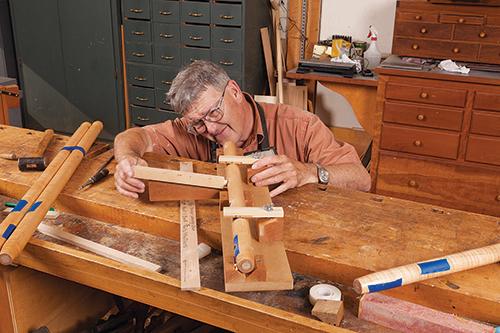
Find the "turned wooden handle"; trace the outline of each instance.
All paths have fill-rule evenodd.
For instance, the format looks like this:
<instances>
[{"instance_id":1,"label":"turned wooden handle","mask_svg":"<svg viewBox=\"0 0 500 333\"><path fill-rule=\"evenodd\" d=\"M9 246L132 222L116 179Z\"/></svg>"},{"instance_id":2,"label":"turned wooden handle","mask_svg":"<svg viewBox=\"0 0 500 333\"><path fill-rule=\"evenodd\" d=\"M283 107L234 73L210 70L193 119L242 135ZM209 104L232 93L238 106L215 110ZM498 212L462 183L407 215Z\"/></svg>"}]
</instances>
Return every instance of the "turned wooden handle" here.
<instances>
[{"instance_id":1,"label":"turned wooden handle","mask_svg":"<svg viewBox=\"0 0 500 333\"><path fill-rule=\"evenodd\" d=\"M44 152L52 139L54 132L52 129L47 129L44 133L44 134L41 141L39 143L33 157L42 157Z\"/></svg>"},{"instance_id":2,"label":"turned wooden handle","mask_svg":"<svg viewBox=\"0 0 500 333\"><path fill-rule=\"evenodd\" d=\"M470 250L427 261L407 265L374 273L358 278L354 280L354 289L358 294L362 294L381 291L412 283L453 273L493 263L500 261L500 244L496 244L476 249Z\"/></svg>"}]
</instances>

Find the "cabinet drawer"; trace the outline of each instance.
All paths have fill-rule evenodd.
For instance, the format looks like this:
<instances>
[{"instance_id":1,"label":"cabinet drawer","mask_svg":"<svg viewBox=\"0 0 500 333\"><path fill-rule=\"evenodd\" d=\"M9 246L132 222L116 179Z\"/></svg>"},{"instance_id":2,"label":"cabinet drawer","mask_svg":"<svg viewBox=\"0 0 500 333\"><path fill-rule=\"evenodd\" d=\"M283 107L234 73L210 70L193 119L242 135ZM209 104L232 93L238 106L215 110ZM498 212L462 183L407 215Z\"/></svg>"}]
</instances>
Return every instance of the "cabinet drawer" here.
<instances>
[{"instance_id":1,"label":"cabinet drawer","mask_svg":"<svg viewBox=\"0 0 500 333\"><path fill-rule=\"evenodd\" d=\"M412 22L398 22L397 27L395 33L398 36L402 36L422 38L443 39L451 39L453 32L453 25L444 25L436 23L434 24L430 23Z\"/></svg>"},{"instance_id":2,"label":"cabinet drawer","mask_svg":"<svg viewBox=\"0 0 500 333\"><path fill-rule=\"evenodd\" d=\"M497 43L500 39L500 28L496 28L477 26L466 26L460 25L455 27L454 38L455 40L468 41L483 43Z\"/></svg>"},{"instance_id":3,"label":"cabinet drawer","mask_svg":"<svg viewBox=\"0 0 500 333\"><path fill-rule=\"evenodd\" d=\"M162 65L176 66L179 67L181 66L181 49L180 45L155 45L155 64Z\"/></svg>"},{"instance_id":4,"label":"cabinet drawer","mask_svg":"<svg viewBox=\"0 0 500 333\"><path fill-rule=\"evenodd\" d=\"M409 153L453 159L457 158L460 135L459 133L455 133L443 131L433 130L388 124L382 124L380 144L380 148L390 150Z\"/></svg>"},{"instance_id":5,"label":"cabinet drawer","mask_svg":"<svg viewBox=\"0 0 500 333\"><path fill-rule=\"evenodd\" d=\"M242 5L238 4L221 4L213 3L211 8L212 24L216 25L231 26L242 26Z\"/></svg>"},{"instance_id":6,"label":"cabinet drawer","mask_svg":"<svg viewBox=\"0 0 500 333\"><path fill-rule=\"evenodd\" d=\"M218 48L233 49L243 49L243 32L241 28L237 28L219 27L215 26L211 28L212 40L212 47Z\"/></svg>"},{"instance_id":7,"label":"cabinet drawer","mask_svg":"<svg viewBox=\"0 0 500 333\"><path fill-rule=\"evenodd\" d=\"M161 89L168 91L169 90L173 80L179 71L176 69L155 69L154 73L155 81L155 87Z\"/></svg>"},{"instance_id":8,"label":"cabinet drawer","mask_svg":"<svg viewBox=\"0 0 500 333\"><path fill-rule=\"evenodd\" d=\"M442 14L440 17L440 23L447 23L458 24L479 25L483 25L485 22L485 17L483 16L464 15L456 14Z\"/></svg>"},{"instance_id":9,"label":"cabinet drawer","mask_svg":"<svg viewBox=\"0 0 500 333\"><path fill-rule=\"evenodd\" d=\"M489 25L500 26L500 15L488 15L487 18L487 25Z\"/></svg>"},{"instance_id":10,"label":"cabinet drawer","mask_svg":"<svg viewBox=\"0 0 500 333\"><path fill-rule=\"evenodd\" d=\"M500 94L481 92L477 91L475 94L473 106L474 109L500 111Z\"/></svg>"},{"instance_id":11,"label":"cabinet drawer","mask_svg":"<svg viewBox=\"0 0 500 333\"><path fill-rule=\"evenodd\" d=\"M451 89L441 88L422 85L410 85L391 82L387 82L385 95L386 99L391 99L418 102L428 104L434 104L458 107L464 107L466 102L467 90Z\"/></svg>"},{"instance_id":12,"label":"cabinet drawer","mask_svg":"<svg viewBox=\"0 0 500 333\"><path fill-rule=\"evenodd\" d=\"M161 1L155 0L152 1L153 19L154 22L175 23L180 23L180 1Z\"/></svg>"},{"instance_id":13,"label":"cabinet drawer","mask_svg":"<svg viewBox=\"0 0 500 333\"><path fill-rule=\"evenodd\" d=\"M470 133L481 134L487 135L500 136L500 113L496 112L477 111L473 111L472 116L472 120L471 124Z\"/></svg>"},{"instance_id":14,"label":"cabinet drawer","mask_svg":"<svg viewBox=\"0 0 500 333\"><path fill-rule=\"evenodd\" d=\"M412 125L433 128L457 131L460 131L462 126L463 110L458 110L449 108L426 106L416 104L400 103L390 101L386 101L384 105L383 121L407 125Z\"/></svg>"},{"instance_id":15,"label":"cabinet drawer","mask_svg":"<svg viewBox=\"0 0 500 333\"><path fill-rule=\"evenodd\" d=\"M125 19L123 25L123 29L124 37L125 41L134 42L152 42L151 35L151 23L148 21L131 20Z\"/></svg>"},{"instance_id":16,"label":"cabinet drawer","mask_svg":"<svg viewBox=\"0 0 500 333\"><path fill-rule=\"evenodd\" d=\"M123 0L123 16L127 18L144 19L150 19L150 13L149 0Z\"/></svg>"},{"instance_id":17,"label":"cabinet drawer","mask_svg":"<svg viewBox=\"0 0 500 333\"><path fill-rule=\"evenodd\" d=\"M424 39L416 39L400 37L396 37L394 43L392 53L395 54L399 54L407 56L436 58L460 60L469 61L478 59L479 49L479 44L449 41L432 41Z\"/></svg>"},{"instance_id":18,"label":"cabinet drawer","mask_svg":"<svg viewBox=\"0 0 500 333\"><path fill-rule=\"evenodd\" d=\"M128 84L145 87L154 88L154 78L153 69L148 67L142 66L138 66L127 64L127 74Z\"/></svg>"},{"instance_id":19,"label":"cabinet drawer","mask_svg":"<svg viewBox=\"0 0 500 333\"><path fill-rule=\"evenodd\" d=\"M396 16L396 18L399 22L399 20L410 21L438 23L438 13L415 12L413 12L397 11Z\"/></svg>"},{"instance_id":20,"label":"cabinet drawer","mask_svg":"<svg viewBox=\"0 0 500 333\"><path fill-rule=\"evenodd\" d=\"M197 48L189 47L184 47L183 50L183 57L182 62L183 66L187 66L193 62L200 60L210 60L210 49Z\"/></svg>"},{"instance_id":21,"label":"cabinet drawer","mask_svg":"<svg viewBox=\"0 0 500 333\"><path fill-rule=\"evenodd\" d=\"M500 138L490 137L475 135L469 135L465 160L473 162L486 163L486 164L499 165L500 167Z\"/></svg>"},{"instance_id":22,"label":"cabinet drawer","mask_svg":"<svg viewBox=\"0 0 500 333\"><path fill-rule=\"evenodd\" d=\"M381 152L377 176L376 193L432 204L458 209L463 209L478 213L500 216L500 173L498 168L473 166L419 158L404 157L388 152Z\"/></svg>"},{"instance_id":23,"label":"cabinet drawer","mask_svg":"<svg viewBox=\"0 0 500 333\"><path fill-rule=\"evenodd\" d=\"M228 71L239 72L243 71L242 53L240 51L224 50L219 50L211 49L211 58L213 62L221 66L224 70Z\"/></svg>"},{"instance_id":24,"label":"cabinet drawer","mask_svg":"<svg viewBox=\"0 0 500 333\"><path fill-rule=\"evenodd\" d=\"M211 42L210 33L210 26L204 26L188 25L186 24L181 26L181 40L182 44L191 46L204 47L210 47L210 40Z\"/></svg>"},{"instance_id":25,"label":"cabinet drawer","mask_svg":"<svg viewBox=\"0 0 500 333\"><path fill-rule=\"evenodd\" d=\"M154 107L155 105L155 96L154 89L145 88L143 87L129 86L129 102L132 104L142 106L150 107Z\"/></svg>"},{"instance_id":26,"label":"cabinet drawer","mask_svg":"<svg viewBox=\"0 0 500 333\"><path fill-rule=\"evenodd\" d=\"M496 44L498 45L482 45L481 50L480 56L479 57L479 61L487 63L500 64L500 45Z\"/></svg>"},{"instance_id":27,"label":"cabinet drawer","mask_svg":"<svg viewBox=\"0 0 500 333\"><path fill-rule=\"evenodd\" d=\"M167 99L166 95L167 91L162 89L156 89L156 93L155 91L156 97L156 108L160 109L171 110L172 110L170 103Z\"/></svg>"},{"instance_id":28,"label":"cabinet drawer","mask_svg":"<svg viewBox=\"0 0 500 333\"><path fill-rule=\"evenodd\" d=\"M181 36L180 29L180 25L178 24L164 23L160 23L156 22L153 26L154 35L153 39L155 43L162 44L180 44Z\"/></svg>"},{"instance_id":29,"label":"cabinet drawer","mask_svg":"<svg viewBox=\"0 0 500 333\"><path fill-rule=\"evenodd\" d=\"M152 63L152 43L125 43L125 53L126 61L145 63Z\"/></svg>"},{"instance_id":30,"label":"cabinet drawer","mask_svg":"<svg viewBox=\"0 0 500 333\"><path fill-rule=\"evenodd\" d=\"M130 108L131 122L137 125L143 126L144 125L148 125L157 123L157 113L156 109L152 108L147 108L134 106L130 106Z\"/></svg>"},{"instance_id":31,"label":"cabinet drawer","mask_svg":"<svg viewBox=\"0 0 500 333\"><path fill-rule=\"evenodd\" d=\"M172 121L178 118L183 117L179 114L174 112L169 111L165 111L159 110L157 114L157 118L158 122L164 122L169 120L173 120Z\"/></svg>"},{"instance_id":32,"label":"cabinet drawer","mask_svg":"<svg viewBox=\"0 0 500 333\"><path fill-rule=\"evenodd\" d=\"M210 24L210 3L208 2L184 1L182 1L181 14L181 21L184 22L189 23L206 24Z\"/></svg>"}]
</instances>

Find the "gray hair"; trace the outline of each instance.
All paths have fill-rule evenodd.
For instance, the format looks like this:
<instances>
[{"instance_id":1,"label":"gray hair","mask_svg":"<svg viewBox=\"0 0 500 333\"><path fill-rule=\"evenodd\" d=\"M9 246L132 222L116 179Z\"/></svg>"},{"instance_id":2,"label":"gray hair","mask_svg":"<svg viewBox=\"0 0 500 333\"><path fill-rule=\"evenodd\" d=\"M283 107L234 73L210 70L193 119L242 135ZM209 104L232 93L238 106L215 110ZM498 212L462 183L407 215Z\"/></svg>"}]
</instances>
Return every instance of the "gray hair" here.
<instances>
[{"instance_id":1,"label":"gray hair","mask_svg":"<svg viewBox=\"0 0 500 333\"><path fill-rule=\"evenodd\" d=\"M226 72L219 66L207 60L199 60L181 69L173 81L167 96L170 101L171 106L175 113L188 112L191 106L210 85L215 89L222 91L230 79Z\"/></svg>"}]
</instances>

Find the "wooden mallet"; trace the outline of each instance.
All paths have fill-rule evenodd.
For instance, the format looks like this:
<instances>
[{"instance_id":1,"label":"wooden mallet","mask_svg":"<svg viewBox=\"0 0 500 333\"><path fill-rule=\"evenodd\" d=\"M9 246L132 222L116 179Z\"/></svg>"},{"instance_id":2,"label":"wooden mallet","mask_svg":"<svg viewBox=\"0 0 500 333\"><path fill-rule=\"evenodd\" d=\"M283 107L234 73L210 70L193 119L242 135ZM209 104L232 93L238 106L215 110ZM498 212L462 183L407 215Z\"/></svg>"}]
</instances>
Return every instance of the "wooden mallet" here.
<instances>
[{"instance_id":1,"label":"wooden mallet","mask_svg":"<svg viewBox=\"0 0 500 333\"><path fill-rule=\"evenodd\" d=\"M32 170L41 171L45 170L47 163L46 159L43 155L53 136L54 131L51 129L47 129L44 133L44 135L41 140L35 152L34 156L30 157L20 157L18 160L18 166L20 171L28 171Z\"/></svg>"}]
</instances>

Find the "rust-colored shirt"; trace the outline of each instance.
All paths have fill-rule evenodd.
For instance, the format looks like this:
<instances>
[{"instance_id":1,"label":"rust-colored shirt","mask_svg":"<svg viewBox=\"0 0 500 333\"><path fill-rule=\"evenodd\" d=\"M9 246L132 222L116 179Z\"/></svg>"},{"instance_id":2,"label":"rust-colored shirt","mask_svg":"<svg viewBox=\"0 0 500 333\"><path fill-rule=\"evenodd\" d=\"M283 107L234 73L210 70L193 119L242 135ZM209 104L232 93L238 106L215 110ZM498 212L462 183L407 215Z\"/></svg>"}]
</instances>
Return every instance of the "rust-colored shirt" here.
<instances>
[{"instance_id":1,"label":"rust-colored shirt","mask_svg":"<svg viewBox=\"0 0 500 333\"><path fill-rule=\"evenodd\" d=\"M333 134L330 130L316 115L298 108L282 104L259 103L263 110L266 121L270 146L276 147L277 153L302 162L330 165L354 162L361 162L353 146L335 139ZM195 136L187 132L187 122L183 117L178 119L144 127L151 137L154 152L205 161L210 160L210 142L202 136ZM254 119L254 130L242 148L244 153L257 150L259 142L263 141L263 131L258 111L254 101L246 92L245 97L253 105Z\"/></svg>"}]
</instances>

